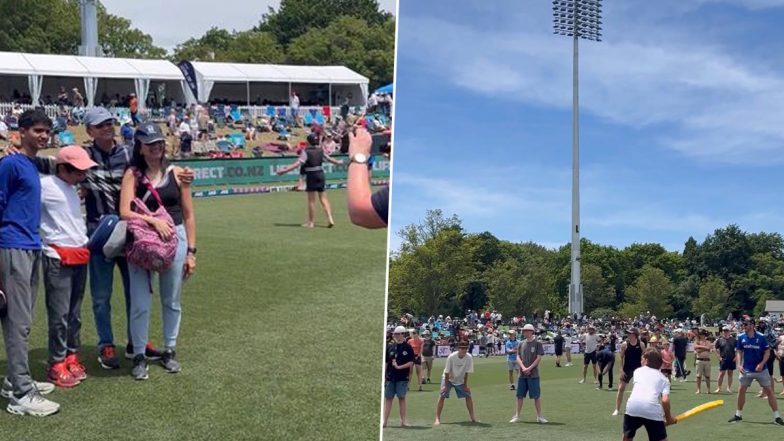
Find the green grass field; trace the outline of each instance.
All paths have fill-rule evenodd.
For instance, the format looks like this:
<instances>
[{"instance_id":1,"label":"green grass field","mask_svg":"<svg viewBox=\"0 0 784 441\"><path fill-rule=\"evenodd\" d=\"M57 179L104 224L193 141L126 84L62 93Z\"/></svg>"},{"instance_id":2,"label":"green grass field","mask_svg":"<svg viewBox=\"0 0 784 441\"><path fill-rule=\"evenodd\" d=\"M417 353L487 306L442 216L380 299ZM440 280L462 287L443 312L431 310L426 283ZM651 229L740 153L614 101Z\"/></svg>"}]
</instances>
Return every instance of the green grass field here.
<instances>
[{"instance_id":1,"label":"green grass field","mask_svg":"<svg viewBox=\"0 0 784 441\"><path fill-rule=\"evenodd\" d=\"M141 383L130 379L131 362L124 360L121 370L106 371L97 367L96 336L88 287L83 308L83 358L90 377L74 390L57 390L48 396L62 405L60 413L44 418L13 416L0 410L0 440L110 440L133 439L164 440L369 440L378 438L386 247L386 230L368 231L349 224L344 191L329 191L337 226L328 230L322 212L317 213L317 228L311 230L300 227L305 217L305 193L286 193L212 198L196 200L199 254L196 275L186 284L183 294L183 318L177 352L184 369L180 375L169 375L158 365L150 365L150 379ZM30 363L34 379L45 378L47 330L43 288L39 290L31 339ZM118 272L113 299L115 343L122 347L126 344L124 304ZM153 300L151 339L161 344L160 304ZM0 353L4 367L4 348Z\"/></svg>"},{"instance_id":2,"label":"green grass field","mask_svg":"<svg viewBox=\"0 0 784 441\"><path fill-rule=\"evenodd\" d=\"M575 357L578 366L555 368L553 356L545 356L542 365L542 409L550 424L542 425L535 423L535 411L531 400L525 399L520 422L511 425L509 421L514 414L515 392L508 389L505 357L475 359L475 372L469 379L479 424L471 424L463 400L458 401L454 394L445 402L441 426L432 428L440 379L446 359L436 359L432 378L434 384L425 384L423 393L416 391L416 380L407 396L408 422L415 427L403 429L399 427L398 402L394 401L393 410L383 437L383 441L412 440L482 440L527 439L570 441L604 441L621 439L622 416L612 417L616 392L597 391L592 383L590 367L587 384L578 384L582 368L582 356ZM725 394L695 395L696 388L692 378L686 383L675 382L672 387L671 399L673 412L677 414L708 401L722 398L725 402L723 407L706 412L667 429L670 440L782 439L784 428L772 425L772 415L766 401L754 397L759 388L755 385L750 388L744 413L744 421L739 424L726 423L735 411L736 395ZM642 429L635 438L641 440L649 439ZM714 388L718 373L714 372L711 383ZM784 406L784 397L779 397L779 406ZM732 384L737 391L737 377ZM776 386L777 393L781 391L781 385Z\"/></svg>"}]
</instances>

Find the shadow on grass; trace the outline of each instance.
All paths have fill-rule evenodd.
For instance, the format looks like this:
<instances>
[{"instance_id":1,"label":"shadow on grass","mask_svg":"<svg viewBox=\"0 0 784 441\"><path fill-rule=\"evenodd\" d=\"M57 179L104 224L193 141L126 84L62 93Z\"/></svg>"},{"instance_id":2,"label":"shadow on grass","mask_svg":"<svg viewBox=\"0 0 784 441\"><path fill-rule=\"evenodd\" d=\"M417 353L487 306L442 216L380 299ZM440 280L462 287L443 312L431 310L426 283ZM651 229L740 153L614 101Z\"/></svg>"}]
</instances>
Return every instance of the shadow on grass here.
<instances>
[{"instance_id":1,"label":"shadow on grass","mask_svg":"<svg viewBox=\"0 0 784 441\"><path fill-rule=\"evenodd\" d=\"M456 425L468 427L479 427L488 428L493 426L491 424L479 422L477 423L469 421L463 421L461 422L440 423L442 424L440 425Z\"/></svg>"},{"instance_id":2,"label":"shadow on grass","mask_svg":"<svg viewBox=\"0 0 784 441\"><path fill-rule=\"evenodd\" d=\"M517 423L520 424L533 425L554 426L564 426L567 424L555 422L550 421L545 424L541 424L535 421L521 421Z\"/></svg>"}]
</instances>

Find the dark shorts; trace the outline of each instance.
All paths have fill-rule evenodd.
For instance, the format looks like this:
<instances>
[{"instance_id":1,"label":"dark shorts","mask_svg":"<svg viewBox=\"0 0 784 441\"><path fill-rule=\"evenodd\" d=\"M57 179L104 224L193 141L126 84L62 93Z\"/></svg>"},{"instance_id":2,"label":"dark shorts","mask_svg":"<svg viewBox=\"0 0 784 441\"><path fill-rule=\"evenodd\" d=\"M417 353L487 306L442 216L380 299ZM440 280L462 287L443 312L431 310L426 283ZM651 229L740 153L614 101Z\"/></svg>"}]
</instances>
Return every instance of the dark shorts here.
<instances>
[{"instance_id":1,"label":"dark shorts","mask_svg":"<svg viewBox=\"0 0 784 441\"><path fill-rule=\"evenodd\" d=\"M557 356L561 356L563 353L563 346L559 347L560 346L555 346L555 355Z\"/></svg>"},{"instance_id":2,"label":"dark shorts","mask_svg":"<svg viewBox=\"0 0 784 441\"><path fill-rule=\"evenodd\" d=\"M596 351L593 352L584 354L584 365L593 364L595 365L597 363L596 352Z\"/></svg>"},{"instance_id":3,"label":"dark shorts","mask_svg":"<svg viewBox=\"0 0 784 441\"><path fill-rule=\"evenodd\" d=\"M641 427L645 427L648 434L649 441L661 441L667 438L666 427L664 421L656 421L638 417L630 416L625 414L623 422L623 433L626 438L634 438L637 430Z\"/></svg>"},{"instance_id":4,"label":"dark shorts","mask_svg":"<svg viewBox=\"0 0 784 441\"><path fill-rule=\"evenodd\" d=\"M421 365L422 363L422 357L420 356L415 356L414 360L414 364L417 365Z\"/></svg>"},{"instance_id":5,"label":"dark shorts","mask_svg":"<svg viewBox=\"0 0 784 441\"><path fill-rule=\"evenodd\" d=\"M319 171L317 172L308 172L306 175L306 192L323 192L325 189L325 176L323 171Z\"/></svg>"},{"instance_id":6,"label":"dark shorts","mask_svg":"<svg viewBox=\"0 0 784 441\"><path fill-rule=\"evenodd\" d=\"M529 398L536 399L540 397L540 381L539 377L533 378L528 378L521 376L518 379L518 385L516 393L517 398L525 398L527 394Z\"/></svg>"},{"instance_id":7,"label":"dark shorts","mask_svg":"<svg viewBox=\"0 0 784 441\"><path fill-rule=\"evenodd\" d=\"M633 370L631 371L622 371L620 380L622 381L620 382L626 383L628 384L632 382L634 372Z\"/></svg>"},{"instance_id":8,"label":"dark shorts","mask_svg":"<svg viewBox=\"0 0 784 441\"><path fill-rule=\"evenodd\" d=\"M722 371L732 370L736 370L736 363L734 358L730 358L728 359L721 359L720 362L719 370Z\"/></svg>"}]
</instances>

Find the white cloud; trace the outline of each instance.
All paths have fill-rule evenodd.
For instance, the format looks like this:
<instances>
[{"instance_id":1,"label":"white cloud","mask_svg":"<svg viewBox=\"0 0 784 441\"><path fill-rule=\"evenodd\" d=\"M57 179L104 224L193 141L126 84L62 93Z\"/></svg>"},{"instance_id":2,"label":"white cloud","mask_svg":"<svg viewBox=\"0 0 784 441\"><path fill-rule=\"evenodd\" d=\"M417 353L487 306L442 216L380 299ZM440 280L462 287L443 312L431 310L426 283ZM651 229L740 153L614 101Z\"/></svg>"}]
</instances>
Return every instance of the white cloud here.
<instances>
[{"instance_id":1,"label":"white cloud","mask_svg":"<svg viewBox=\"0 0 784 441\"><path fill-rule=\"evenodd\" d=\"M662 42L650 42L644 31L639 39L634 32L601 43L581 42L580 82L581 109L615 123L638 128L655 128L666 125L671 131L661 134L660 143L699 161L765 164L784 162L784 126L779 119L784 112L784 75L729 53L717 46L661 37ZM406 53L404 59L459 87L494 99L519 101L534 105L567 109L571 107L571 41L548 33L524 30L512 32L472 27L431 18L405 17L405 30L418 30L400 34L401 50L415 49ZM769 6L783 2L749 2L748 7ZM524 22L519 29L531 29Z\"/></svg>"}]
</instances>

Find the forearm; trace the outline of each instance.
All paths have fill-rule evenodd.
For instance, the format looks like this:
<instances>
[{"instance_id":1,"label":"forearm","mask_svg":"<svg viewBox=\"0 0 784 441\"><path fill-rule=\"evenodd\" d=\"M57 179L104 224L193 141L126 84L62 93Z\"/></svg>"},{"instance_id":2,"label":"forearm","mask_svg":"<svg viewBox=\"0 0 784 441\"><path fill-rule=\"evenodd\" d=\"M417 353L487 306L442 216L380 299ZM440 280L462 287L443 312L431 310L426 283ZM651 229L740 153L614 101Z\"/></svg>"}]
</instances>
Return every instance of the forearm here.
<instances>
[{"instance_id":1,"label":"forearm","mask_svg":"<svg viewBox=\"0 0 784 441\"><path fill-rule=\"evenodd\" d=\"M664 414L665 420L665 421L669 420L672 416L671 413L671 409L668 395L664 395L662 399L662 406Z\"/></svg>"},{"instance_id":2,"label":"forearm","mask_svg":"<svg viewBox=\"0 0 784 441\"><path fill-rule=\"evenodd\" d=\"M347 203L349 215L352 223L368 228L382 228L387 226L379 216L372 204L372 192L370 187L368 170L366 164L351 163L348 168L347 187Z\"/></svg>"}]
</instances>

